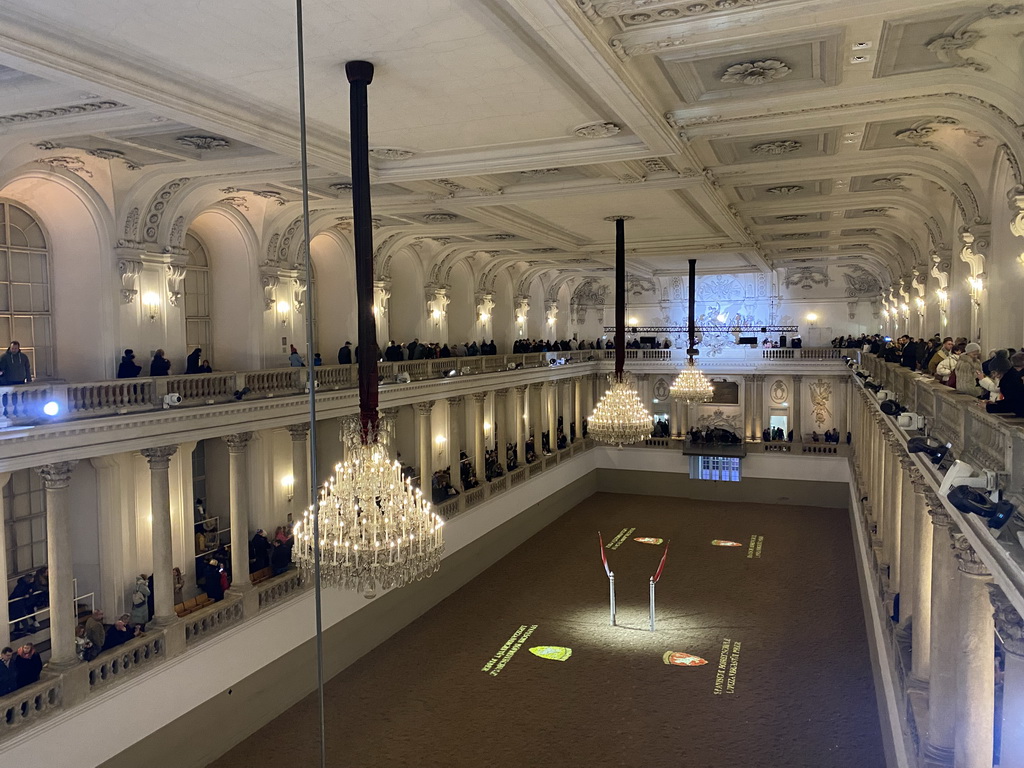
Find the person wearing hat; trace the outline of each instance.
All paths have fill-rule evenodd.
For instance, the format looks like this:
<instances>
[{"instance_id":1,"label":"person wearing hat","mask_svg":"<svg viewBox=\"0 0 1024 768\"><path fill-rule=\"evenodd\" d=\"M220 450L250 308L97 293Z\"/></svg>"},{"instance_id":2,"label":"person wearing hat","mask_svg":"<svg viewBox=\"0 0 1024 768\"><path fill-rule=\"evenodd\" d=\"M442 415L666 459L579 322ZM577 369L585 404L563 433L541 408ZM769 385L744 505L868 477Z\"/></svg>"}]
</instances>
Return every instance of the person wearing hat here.
<instances>
[{"instance_id":1,"label":"person wearing hat","mask_svg":"<svg viewBox=\"0 0 1024 768\"><path fill-rule=\"evenodd\" d=\"M140 374L142 367L134 362L135 355L132 349L125 349L118 368L117 378L121 379L126 378L135 378Z\"/></svg>"},{"instance_id":2,"label":"person wearing hat","mask_svg":"<svg viewBox=\"0 0 1024 768\"><path fill-rule=\"evenodd\" d=\"M972 342L965 345L963 354L959 356L955 370L955 387L958 392L976 397L983 393L977 382L984 377L981 362L981 348L979 344Z\"/></svg>"}]
</instances>

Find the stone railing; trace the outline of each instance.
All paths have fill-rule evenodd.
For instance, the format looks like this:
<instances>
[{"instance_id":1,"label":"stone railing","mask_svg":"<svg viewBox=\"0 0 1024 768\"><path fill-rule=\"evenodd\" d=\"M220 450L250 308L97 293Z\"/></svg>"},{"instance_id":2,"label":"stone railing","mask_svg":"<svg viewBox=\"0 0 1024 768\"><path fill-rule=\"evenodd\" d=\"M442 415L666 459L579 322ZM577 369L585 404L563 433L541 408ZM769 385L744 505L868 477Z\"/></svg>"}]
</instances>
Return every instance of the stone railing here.
<instances>
[{"instance_id":1,"label":"stone railing","mask_svg":"<svg viewBox=\"0 0 1024 768\"><path fill-rule=\"evenodd\" d=\"M747 362L751 361L762 362L783 361L787 362L803 360L812 361L826 361L839 360L845 355L849 354L850 350L829 347L807 348L766 348L737 345L723 349L716 357L701 357L700 361L702 365L713 363ZM689 359L684 349L625 349L625 360L664 361L674 361L681 364ZM615 350L583 350L579 352L564 352L559 355L590 355L607 360L614 360Z\"/></svg>"},{"instance_id":2,"label":"stone railing","mask_svg":"<svg viewBox=\"0 0 1024 768\"><path fill-rule=\"evenodd\" d=\"M258 585L258 604L261 611L286 600L298 593L305 585L305 580L301 571L297 570L289 570L284 573L270 579Z\"/></svg>"},{"instance_id":3,"label":"stone railing","mask_svg":"<svg viewBox=\"0 0 1024 768\"><path fill-rule=\"evenodd\" d=\"M183 618L186 645L193 645L229 627L239 623L243 620L243 612L242 601L241 597L224 597L226 598Z\"/></svg>"},{"instance_id":4,"label":"stone railing","mask_svg":"<svg viewBox=\"0 0 1024 768\"><path fill-rule=\"evenodd\" d=\"M95 659L88 663L88 676L90 688L93 690L121 680L140 669L161 661L166 657L165 637L162 632L158 631L144 634L122 645L102 653Z\"/></svg>"},{"instance_id":5,"label":"stone railing","mask_svg":"<svg viewBox=\"0 0 1024 768\"><path fill-rule=\"evenodd\" d=\"M20 727L38 722L46 715L62 707L62 676L45 673L38 682L20 689L0 700L0 735L7 736Z\"/></svg>"}]
</instances>

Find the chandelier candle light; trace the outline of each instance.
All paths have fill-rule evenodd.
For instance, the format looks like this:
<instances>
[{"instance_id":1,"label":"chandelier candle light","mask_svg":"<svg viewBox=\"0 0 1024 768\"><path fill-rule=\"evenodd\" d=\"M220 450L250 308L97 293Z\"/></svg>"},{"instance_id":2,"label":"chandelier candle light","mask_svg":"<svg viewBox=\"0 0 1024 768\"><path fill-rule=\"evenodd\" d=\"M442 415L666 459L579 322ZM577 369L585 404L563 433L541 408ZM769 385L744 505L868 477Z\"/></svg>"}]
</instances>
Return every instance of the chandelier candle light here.
<instances>
[{"instance_id":1,"label":"chandelier candle light","mask_svg":"<svg viewBox=\"0 0 1024 768\"><path fill-rule=\"evenodd\" d=\"M688 324L689 346L687 350L688 358L687 366L682 369L670 387L671 396L680 400L685 403L702 403L710 401L713 395L713 389L711 384L701 371L695 364L694 358L699 352L696 347L695 328L695 271L696 259L689 259L688 314Z\"/></svg>"},{"instance_id":2,"label":"chandelier candle light","mask_svg":"<svg viewBox=\"0 0 1024 768\"><path fill-rule=\"evenodd\" d=\"M337 466L333 479L323 485L319 499L294 527L295 541L294 559L307 574L319 572L320 584L355 590L374 598L377 590L399 587L429 576L438 569L443 549L442 520L421 493L403 478L400 463L391 459L379 425L376 326L373 310L373 273L366 92L373 75L373 65L359 60L345 64L350 87L352 181L358 325L359 437L346 462Z\"/></svg>"},{"instance_id":3,"label":"chandelier candle light","mask_svg":"<svg viewBox=\"0 0 1024 768\"><path fill-rule=\"evenodd\" d=\"M609 378L611 386L588 419L588 435L600 442L619 446L633 444L650 437L653 429L653 418L641 402L631 377L624 372L625 350L625 252L624 221L631 217L617 216L605 220L615 220L616 227L615 338L615 372Z\"/></svg>"}]
</instances>

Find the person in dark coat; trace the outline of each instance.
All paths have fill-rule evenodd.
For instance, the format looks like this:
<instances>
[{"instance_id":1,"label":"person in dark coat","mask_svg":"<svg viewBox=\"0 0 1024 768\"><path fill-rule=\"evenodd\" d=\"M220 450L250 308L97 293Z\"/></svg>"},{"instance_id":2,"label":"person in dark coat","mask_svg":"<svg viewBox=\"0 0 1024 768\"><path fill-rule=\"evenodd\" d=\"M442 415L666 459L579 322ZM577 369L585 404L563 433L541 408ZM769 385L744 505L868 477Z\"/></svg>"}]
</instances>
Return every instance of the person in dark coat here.
<instances>
[{"instance_id":1,"label":"person in dark coat","mask_svg":"<svg viewBox=\"0 0 1024 768\"><path fill-rule=\"evenodd\" d=\"M271 567L275 576L285 572L288 568L290 563L290 548L284 545L281 540L275 538L272 544L272 548L270 556L270 561Z\"/></svg>"},{"instance_id":2,"label":"person in dark coat","mask_svg":"<svg viewBox=\"0 0 1024 768\"><path fill-rule=\"evenodd\" d=\"M150 368L150 377L161 376L168 376L171 366L170 362L164 357L165 353L163 349L157 349L152 360Z\"/></svg>"},{"instance_id":3,"label":"person in dark coat","mask_svg":"<svg viewBox=\"0 0 1024 768\"><path fill-rule=\"evenodd\" d=\"M8 646L0 650L0 697L4 696L13 692L17 687L17 680L16 673L13 663L14 650Z\"/></svg>"},{"instance_id":4,"label":"person in dark coat","mask_svg":"<svg viewBox=\"0 0 1024 768\"><path fill-rule=\"evenodd\" d=\"M118 619L116 623L108 629L103 648L104 651L117 647L131 640L136 634L122 617Z\"/></svg>"},{"instance_id":5,"label":"person in dark coat","mask_svg":"<svg viewBox=\"0 0 1024 768\"><path fill-rule=\"evenodd\" d=\"M200 373L201 363L201 348L197 348L186 357L186 374L196 374Z\"/></svg>"},{"instance_id":6,"label":"person in dark coat","mask_svg":"<svg viewBox=\"0 0 1024 768\"><path fill-rule=\"evenodd\" d=\"M43 666L41 658L32 643L27 643L19 648L12 660L11 664L15 672L16 682L16 687L21 688L33 684L39 680Z\"/></svg>"},{"instance_id":7,"label":"person in dark coat","mask_svg":"<svg viewBox=\"0 0 1024 768\"><path fill-rule=\"evenodd\" d=\"M339 365L351 365L353 362L351 341L346 341L344 346L339 349L338 360Z\"/></svg>"},{"instance_id":8,"label":"person in dark coat","mask_svg":"<svg viewBox=\"0 0 1024 768\"><path fill-rule=\"evenodd\" d=\"M141 373L142 367L134 362L135 355L132 349L125 349L118 369L117 378L121 379L126 378L135 378Z\"/></svg>"},{"instance_id":9,"label":"person in dark coat","mask_svg":"<svg viewBox=\"0 0 1024 768\"><path fill-rule=\"evenodd\" d=\"M206 576L205 583L206 593L214 602L223 600L224 594L221 577L223 570L218 560L212 558L206 567Z\"/></svg>"},{"instance_id":10,"label":"person in dark coat","mask_svg":"<svg viewBox=\"0 0 1024 768\"><path fill-rule=\"evenodd\" d=\"M35 580L35 574L30 572L19 577L14 588L9 596L9 617L12 622L30 616L34 611L35 594L38 590ZM15 630L24 632L31 628L38 628L38 623L34 620L25 620L15 623Z\"/></svg>"},{"instance_id":11,"label":"person in dark coat","mask_svg":"<svg viewBox=\"0 0 1024 768\"><path fill-rule=\"evenodd\" d=\"M1003 399L985 404L987 411L991 413L1006 413L1024 417L1024 352L1018 352L1010 357L1010 362L1013 367L1003 375L999 382L999 390Z\"/></svg>"},{"instance_id":12,"label":"person in dark coat","mask_svg":"<svg viewBox=\"0 0 1024 768\"><path fill-rule=\"evenodd\" d=\"M0 385L7 386L30 383L32 378L31 364L26 354L20 351L20 344L16 341L12 341L7 349L0 357Z\"/></svg>"},{"instance_id":13,"label":"person in dark coat","mask_svg":"<svg viewBox=\"0 0 1024 768\"><path fill-rule=\"evenodd\" d=\"M270 552L271 546L264 530L259 528L252 538L249 545L249 571L252 573L262 570L270 566Z\"/></svg>"}]
</instances>

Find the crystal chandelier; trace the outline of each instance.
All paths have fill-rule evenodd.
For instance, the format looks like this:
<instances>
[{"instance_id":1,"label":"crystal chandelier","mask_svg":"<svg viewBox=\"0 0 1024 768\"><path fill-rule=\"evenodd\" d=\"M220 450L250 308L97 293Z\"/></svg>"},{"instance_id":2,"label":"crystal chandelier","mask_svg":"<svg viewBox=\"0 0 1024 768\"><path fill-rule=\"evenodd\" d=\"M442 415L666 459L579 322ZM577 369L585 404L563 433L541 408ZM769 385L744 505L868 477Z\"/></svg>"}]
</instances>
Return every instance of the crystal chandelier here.
<instances>
[{"instance_id":1,"label":"crystal chandelier","mask_svg":"<svg viewBox=\"0 0 1024 768\"><path fill-rule=\"evenodd\" d=\"M631 377L624 373L625 347L625 258L624 221L632 217L616 216L605 220L614 220L616 225L616 260L615 313L616 322L615 341L615 372L609 377L610 387L588 419L588 435L599 442L619 446L633 444L650 437L653 429L653 418L641 402Z\"/></svg>"},{"instance_id":2,"label":"crystal chandelier","mask_svg":"<svg viewBox=\"0 0 1024 768\"><path fill-rule=\"evenodd\" d=\"M688 314L688 329L689 341L687 365L679 373L670 388L671 396L685 403L700 403L709 402L713 396L713 386L696 365L694 358L699 352L696 347L695 320L695 271L696 259L689 259Z\"/></svg>"},{"instance_id":3,"label":"crystal chandelier","mask_svg":"<svg viewBox=\"0 0 1024 768\"><path fill-rule=\"evenodd\" d=\"M439 567L443 546L441 517L433 511L430 504L402 473L401 464L390 460L385 444L374 442L353 447L348 461L336 465L334 477L322 487L318 505L305 512L303 520L295 525L295 546L293 557L300 567L312 571L316 539L313 530L313 517L319 513L320 580L322 584L354 590L371 597L379 590L400 587L433 574Z\"/></svg>"},{"instance_id":4,"label":"crystal chandelier","mask_svg":"<svg viewBox=\"0 0 1024 768\"><path fill-rule=\"evenodd\" d=\"M359 426L349 451L349 460L337 466L333 479L325 484L315 502L294 527L295 542L294 559L320 585L354 589L371 598L377 590L404 586L412 581L430 576L439 566L443 550L442 521L419 491L403 478L400 465L390 459L387 443L379 424L376 322L373 313L373 255L366 92L373 75L373 65L364 61L348 61L345 72L350 83L351 157L358 333Z\"/></svg>"}]
</instances>

